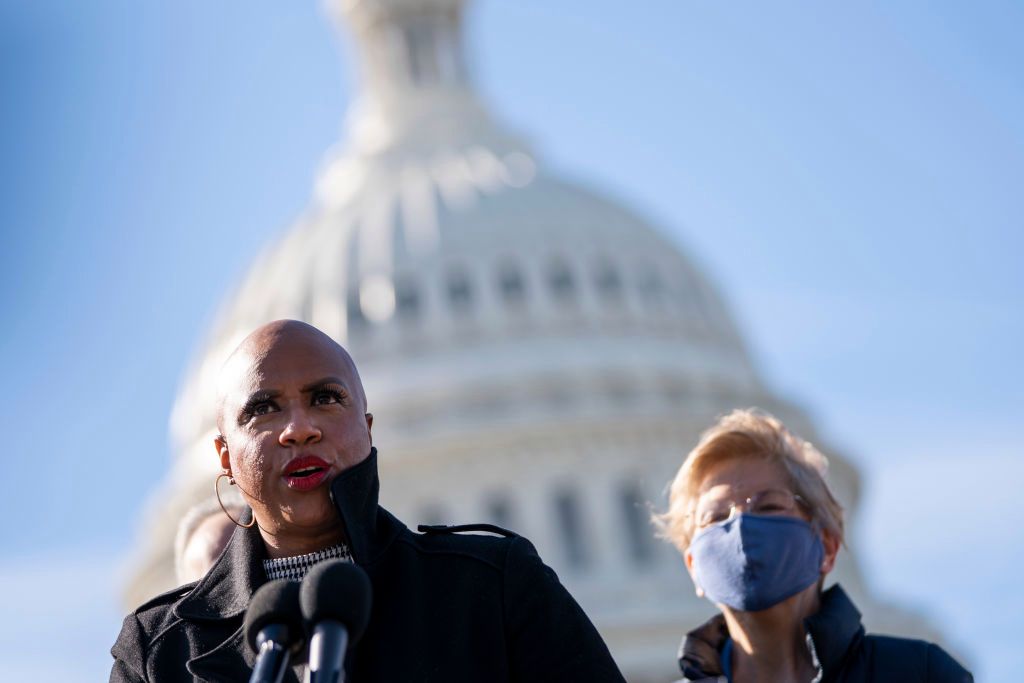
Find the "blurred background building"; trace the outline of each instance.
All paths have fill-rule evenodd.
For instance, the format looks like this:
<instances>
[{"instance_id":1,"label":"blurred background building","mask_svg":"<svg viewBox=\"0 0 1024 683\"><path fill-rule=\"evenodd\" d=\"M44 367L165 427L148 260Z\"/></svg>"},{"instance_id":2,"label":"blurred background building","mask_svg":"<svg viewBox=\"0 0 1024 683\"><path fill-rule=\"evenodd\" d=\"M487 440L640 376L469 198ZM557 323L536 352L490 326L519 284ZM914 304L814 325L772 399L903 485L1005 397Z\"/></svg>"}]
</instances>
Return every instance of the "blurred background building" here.
<instances>
[{"instance_id":1,"label":"blurred background building","mask_svg":"<svg viewBox=\"0 0 1024 683\"><path fill-rule=\"evenodd\" d=\"M310 208L278 241L268 246L225 305L183 385L171 422L178 461L150 505L137 568L125 591L130 606L174 585L172 543L177 522L190 507L209 495L215 474L213 381L225 356L252 329L269 320L298 317L326 331L348 347L359 365L375 419L374 439L381 452L382 503L408 524L488 521L511 528L533 540L598 626L630 681L667 680L675 671L672 654L684 630L711 610L695 597L678 553L652 536L650 506L663 507L664 487L701 431L718 415L735 407L758 406L777 415L830 456L832 485L856 528L859 475L815 430L802 411L764 386L717 287L687 254L627 206L548 171L541 153L485 106L474 89L463 47L462 0L334 0L333 9L354 38L360 57L361 91L349 114L347 139L321 171ZM873 601L852 552L844 551L834 577L850 591L872 629L936 638L916 616Z\"/></svg>"}]
</instances>

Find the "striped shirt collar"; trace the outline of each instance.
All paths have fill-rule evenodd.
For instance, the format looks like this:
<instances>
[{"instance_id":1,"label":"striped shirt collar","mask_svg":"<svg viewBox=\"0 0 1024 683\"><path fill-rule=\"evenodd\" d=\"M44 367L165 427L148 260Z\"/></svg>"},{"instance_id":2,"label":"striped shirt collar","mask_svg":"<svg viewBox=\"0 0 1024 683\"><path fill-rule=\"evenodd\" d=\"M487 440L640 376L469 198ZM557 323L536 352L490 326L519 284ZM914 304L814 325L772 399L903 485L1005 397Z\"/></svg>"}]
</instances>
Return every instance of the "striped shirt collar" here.
<instances>
[{"instance_id":1,"label":"striped shirt collar","mask_svg":"<svg viewBox=\"0 0 1024 683\"><path fill-rule=\"evenodd\" d=\"M339 544L311 553L294 556L272 559L266 559L262 561L268 580L283 579L301 581L309 570L320 562L332 559L339 559L350 562L352 561L352 555L347 545Z\"/></svg>"}]
</instances>

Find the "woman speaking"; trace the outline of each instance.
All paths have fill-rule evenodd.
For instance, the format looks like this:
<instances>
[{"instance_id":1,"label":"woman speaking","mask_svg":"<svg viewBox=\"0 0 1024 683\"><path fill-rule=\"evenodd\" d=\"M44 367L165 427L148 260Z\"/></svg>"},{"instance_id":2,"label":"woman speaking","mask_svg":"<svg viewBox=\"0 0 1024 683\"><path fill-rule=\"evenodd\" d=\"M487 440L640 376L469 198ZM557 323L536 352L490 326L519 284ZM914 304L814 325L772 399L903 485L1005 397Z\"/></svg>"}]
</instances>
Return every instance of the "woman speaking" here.
<instances>
[{"instance_id":1,"label":"woman speaking","mask_svg":"<svg viewBox=\"0 0 1024 683\"><path fill-rule=\"evenodd\" d=\"M832 570L843 539L843 511L825 483L826 459L810 444L790 433L777 419L758 411L740 410L728 415L707 431L683 463L671 485L668 511L656 518L664 536L680 549L698 594L716 604L722 613L685 636L678 658L685 682L872 683L968 683L974 678L938 646L928 642L865 634L856 608L838 584L823 592L824 577Z\"/></svg>"},{"instance_id":2,"label":"woman speaking","mask_svg":"<svg viewBox=\"0 0 1024 683\"><path fill-rule=\"evenodd\" d=\"M371 431L373 423L356 367L344 349L317 329L297 321L275 321L253 332L225 363L218 390L218 436L214 443L222 471L216 481L236 485L249 507L220 558L201 579L153 599L128 615L113 650L112 682L246 681L256 659L244 641L243 618L255 590L272 578L299 580L317 563L330 558L350 559L366 570L372 584L373 606L363 638L345 661L349 681L623 681L620 672L590 621L525 539L495 527L487 527L497 536L459 535L459 527L428 527L416 535L377 504L379 485ZM298 680L303 671L290 670L285 680Z\"/></svg>"}]
</instances>

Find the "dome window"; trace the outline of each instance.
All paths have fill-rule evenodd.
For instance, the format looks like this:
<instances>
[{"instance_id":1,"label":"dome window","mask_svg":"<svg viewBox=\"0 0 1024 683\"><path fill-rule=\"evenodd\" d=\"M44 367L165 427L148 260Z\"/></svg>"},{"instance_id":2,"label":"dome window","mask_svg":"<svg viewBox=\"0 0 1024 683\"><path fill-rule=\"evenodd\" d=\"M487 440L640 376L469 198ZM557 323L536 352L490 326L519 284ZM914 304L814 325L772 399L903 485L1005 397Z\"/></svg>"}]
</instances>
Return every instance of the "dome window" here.
<instances>
[{"instance_id":1,"label":"dome window","mask_svg":"<svg viewBox=\"0 0 1024 683\"><path fill-rule=\"evenodd\" d=\"M507 265L500 270L499 277L499 287L502 298L506 303L511 305L524 303L525 295L525 283L521 271L511 265Z\"/></svg>"},{"instance_id":2,"label":"dome window","mask_svg":"<svg viewBox=\"0 0 1024 683\"><path fill-rule=\"evenodd\" d=\"M641 269L639 281L639 290L642 297L648 304L660 305L664 301L665 288L659 272L652 266L647 265Z\"/></svg>"},{"instance_id":3,"label":"dome window","mask_svg":"<svg viewBox=\"0 0 1024 683\"><path fill-rule=\"evenodd\" d=\"M548 274L548 281L552 291L556 298L562 301L567 301L575 297L575 284L572 273L567 264L560 261L558 261L552 264Z\"/></svg>"},{"instance_id":4,"label":"dome window","mask_svg":"<svg viewBox=\"0 0 1024 683\"><path fill-rule=\"evenodd\" d=\"M363 314L359 299L358 290L353 289L349 294L347 302L347 315L348 329L353 332L365 330L368 322L366 318Z\"/></svg>"},{"instance_id":5,"label":"dome window","mask_svg":"<svg viewBox=\"0 0 1024 683\"><path fill-rule=\"evenodd\" d=\"M590 562L584 541L583 516L581 512L578 498L573 491L564 490L557 493L554 500L556 516L566 560L569 566L576 568L583 568Z\"/></svg>"},{"instance_id":6,"label":"dome window","mask_svg":"<svg viewBox=\"0 0 1024 683\"><path fill-rule=\"evenodd\" d=\"M403 279L395 282L395 292L396 310L399 317L403 319L410 320L418 318L420 313L420 298L418 290L414 287L410 281Z\"/></svg>"},{"instance_id":7,"label":"dome window","mask_svg":"<svg viewBox=\"0 0 1024 683\"><path fill-rule=\"evenodd\" d=\"M617 300L621 299L622 289L622 283L618 271L609 263L604 263L598 268L596 276L596 283L598 291L604 299L611 300Z\"/></svg>"},{"instance_id":8,"label":"dome window","mask_svg":"<svg viewBox=\"0 0 1024 683\"><path fill-rule=\"evenodd\" d=\"M619 504L622 516L629 557L635 565L640 566L651 564L653 552L652 536L648 521L647 507L638 485L632 482L622 486L619 492Z\"/></svg>"},{"instance_id":9,"label":"dome window","mask_svg":"<svg viewBox=\"0 0 1024 683\"><path fill-rule=\"evenodd\" d=\"M447 281L447 293L449 301L453 309L463 313L468 312L472 304L472 288L467 274L464 271L456 270L449 273Z\"/></svg>"}]
</instances>

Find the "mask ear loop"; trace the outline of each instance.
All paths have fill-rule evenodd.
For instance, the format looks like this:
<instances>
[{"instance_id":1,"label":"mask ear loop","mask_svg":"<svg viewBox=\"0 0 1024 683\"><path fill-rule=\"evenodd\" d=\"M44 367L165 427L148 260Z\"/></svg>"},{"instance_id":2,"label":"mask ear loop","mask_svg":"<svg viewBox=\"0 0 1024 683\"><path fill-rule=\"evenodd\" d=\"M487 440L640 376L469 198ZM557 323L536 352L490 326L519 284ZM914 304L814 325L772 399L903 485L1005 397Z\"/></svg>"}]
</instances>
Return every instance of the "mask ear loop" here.
<instances>
[{"instance_id":1,"label":"mask ear loop","mask_svg":"<svg viewBox=\"0 0 1024 683\"><path fill-rule=\"evenodd\" d=\"M215 495L222 510L229 520L233 522L236 526L247 529L252 528L256 523L255 515L249 524L241 524L234 518L231 515L227 510L221 499L219 492L219 481L224 477L229 477L229 485L235 485L235 479L227 472L222 472L215 478L214 487Z\"/></svg>"}]
</instances>

